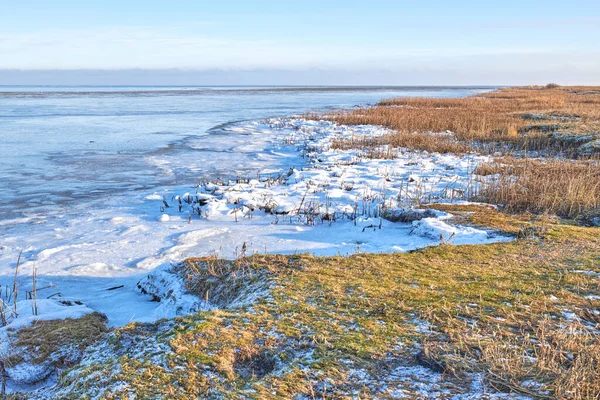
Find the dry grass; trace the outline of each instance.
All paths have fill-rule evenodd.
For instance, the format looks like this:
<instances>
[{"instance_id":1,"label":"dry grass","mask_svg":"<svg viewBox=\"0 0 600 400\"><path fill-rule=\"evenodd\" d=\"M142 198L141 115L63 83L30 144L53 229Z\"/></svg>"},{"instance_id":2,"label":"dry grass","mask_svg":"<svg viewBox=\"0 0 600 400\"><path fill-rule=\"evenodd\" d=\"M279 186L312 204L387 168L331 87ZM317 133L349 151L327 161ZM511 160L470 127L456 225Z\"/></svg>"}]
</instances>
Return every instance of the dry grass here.
<instances>
[{"instance_id":1,"label":"dry grass","mask_svg":"<svg viewBox=\"0 0 600 400\"><path fill-rule=\"evenodd\" d=\"M481 201L501 205L514 212L551 213L562 217L587 219L600 215L600 162L596 161L538 160L503 158L489 164L481 165L475 170L475 174L484 176L475 198Z\"/></svg>"},{"instance_id":2,"label":"dry grass","mask_svg":"<svg viewBox=\"0 0 600 400\"><path fill-rule=\"evenodd\" d=\"M268 270L273 284L268 294L245 306L200 313L176 321L171 331L160 334L171 353L163 363L153 355L131 352L109 364L96 365L95 381L86 380L90 370L82 369L79 377L71 375L70 382L89 391L110 389L102 395L107 398L121 398L131 394L141 398L165 397L183 399L209 394L219 398L394 398L393 388L402 390L416 398L425 386L442 397L469 393L473 371L481 373L487 386L498 391L529 394L534 398L594 399L598 384L598 323L594 321L600 300L585 297L600 295L600 279L594 274L600 272L600 229L561 224L554 220L508 215L487 207L444 205L445 209L466 223L483 224L523 237L513 242L473 246L443 245L405 254L362 254L349 257L314 257L306 255L273 258L258 256L241 259L238 266L226 266L202 277L226 275L238 270L257 275ZM206 265L207 258L191 260L192 265ZM416 375L395 375L415 368ZM580 314L581 322L564 316ZM119 347L118 340L111 344L125 350L129 341ZM425 357L418 357L422 347L428 351ZM132 335L147 335L133 328ZM573 270L594 271L587 275ZM530 230L536 235L519 235ZM427 322L428 329L416 329ZM361 379L352 373L359 370Z\"/></svg>"},{"instance_id":3,"label":"dry grass","mask_svg":"<svg viewBox=\"0 0 600 400\"><path fill-rule=\"evenodd\" d=\"M52 355L58 352L62 348L75 347L82 350L95 342L103 336L108 330L106 327L107 318L102 314L95 312L76 319L70 318L62 320L46 320L38 321L33 325L19 329L16 333L16 340L14 343L14 348L30 354L33 362L41 363L49 360ZM18 354L11 359L14 362L21 358ZM9 358L8 362L10 365L11 361Z\"/></svg>"},{"instance_id":4,"label":"dry grass","mask_svg":"<svg viewBox=\"0 0 600 400\"><path fill-rule=\"evenodd\" d=\"M369 158L386 159L391 159L395 157L394 148L407 148L442 153L466 153L471 151L471 147L463 143L459 142L449 135L422 134L414 133L400 132L375 138L363 137L356 137L349 140L334 140L331 148L340 150L357 149L363 150L365 156Z\"/></svg>"},{"instance_id":5,"label":"dry grass","mask_svg":"<svg viewBox=\"0 0 600 400\"><path fill-rule=\"evenodd\" d=\"M376 107L336 112L328 117L342 124L377 124L393 129L395 133L376 138L360 137L334 142L333 147L337 149L359 149L365 156L375 158L394 158L394 148L406 148L432 152L461 154L472 152L500 155L505 157L476 169L474 178L482 184L473 199L501 205L514 212L551 213L562 217L587 219L600 216L600 167L596 151L600 151L600 87L562 87L552 84L544 87L509 88L466 98L400 98L383 101ZM597 148L590 146L596 140Z\"/></svg>"},{"instance_id":6,"label":"dry grass","mask_svg":"<svg viewBox=\"0 0 600 400\"><path fill-rule=\"evenodd\" d=\"M269 282L268 275L286 270L292 270L295 259L280 255L261 255L257 254L250 258L244 257L233 260L226 260L215 257L192 258L186 259L179 272L184 278L187 292L204 299L211 304L221 307L228 307L239 298L251 291L259 291L267 289Z\"/></svg>"},{"instance_id":7,"label":"dry grass","mask_svg":"<svg viewBox=\"0 0 600 400\"><path fill-rule=\"evenodd\" d=\"M562 327L549 320L542 321L538 324L520 326L518 330L509 330L484 321L472 329L463 322L456 319L451 321L455 326L451 329L445 329L449 339L430 337L424 343L424 354L426 358L446 372L459 375L468 372L485 373L489 385L497 391L521 393L535 398L588 399L600 399L600 338L597 332L579 321L569 322Z\"/></svg>"},{"instance_id":8,"label":"dry grass","mask_svg":"<svg viewBox=\"0 0 600 400\"><path fill-rule=\"evenodd\" d=\"M448 138L443 136L430 136L425 140L416 139L407 134L416 134L451 131L459 142L472 146L474 141L478 142L478 150L482 150L482 144L492 144L488 150L493 152L504 149L505 151L538 150L567 153L573 157L579 156L581 142L553 137L552 132L568 132L574 135L597 135L600 131L600 89L595 87L524 87L520 88L510 88L466 98L400 98L383 101L375 107L336 112L328 117L340 123L353 125L370 124L385 126L397 131L385 140L400 146L443 152L457 152L453 147L448 148ZM506 146L494 146L497 142Z\"/></svg>"}]
</instances>

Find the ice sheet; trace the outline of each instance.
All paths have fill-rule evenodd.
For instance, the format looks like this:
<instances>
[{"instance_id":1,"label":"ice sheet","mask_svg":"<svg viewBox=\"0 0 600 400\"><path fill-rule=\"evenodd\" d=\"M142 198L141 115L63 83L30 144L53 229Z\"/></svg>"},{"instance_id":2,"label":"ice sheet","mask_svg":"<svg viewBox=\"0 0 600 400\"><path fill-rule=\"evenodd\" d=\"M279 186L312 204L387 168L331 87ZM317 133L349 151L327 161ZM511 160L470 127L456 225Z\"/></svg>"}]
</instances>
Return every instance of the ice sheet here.
<instances>
[{"instance_id":1,"label":"ice sheet","mask_svg":"<svg viewBox=\"0 0 600 400\"><path fill-rule=\"evenodd\" d=\"M87 307L105 313L114 327L133 321L150 321L165 315L150 298L137 292L135 283L158 265L179 261L190 256L217 255L227 258L258 252L282 253L309 252L321 255L348 254L359 252L402 252L445 242L460 244L478 244L508 239L485 230L451 225L448 221L449 216L441 212L416 221L394 222L394 218L385 216L420 206L421 202L460 201L469 189L473 167L486 159L479 156L458 156L399 150L393 160L369 159L357 150L340 151L331 148L332 140L363 135L375 136L385 134L386 129L370 126L347 127L324 121L308 121L301 118L273 118L265 120L239 122L222 127L223 132L245 133L262 139L250 144L256 157L268 157L274 172L248 175L226 180L207 180L194 185L166 186L102 198L102 205L76 204L48 215L35 214L5 222L8 233L4 235L0 249L0 285L11 286L18 252L23 249L23 260L20 266L19 281L23 294L31 285L31 271L37 269L39 296L44 297L60 292L64 296L81 300Z\"/></svg>"}]
</instances>

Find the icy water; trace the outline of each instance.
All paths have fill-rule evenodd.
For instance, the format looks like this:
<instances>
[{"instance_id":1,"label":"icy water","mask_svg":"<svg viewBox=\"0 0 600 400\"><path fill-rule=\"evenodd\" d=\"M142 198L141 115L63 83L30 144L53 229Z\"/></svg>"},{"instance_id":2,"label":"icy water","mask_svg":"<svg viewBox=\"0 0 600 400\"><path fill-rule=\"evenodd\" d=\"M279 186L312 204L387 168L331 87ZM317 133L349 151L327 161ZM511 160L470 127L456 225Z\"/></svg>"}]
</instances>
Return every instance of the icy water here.
<instances>
[{"instance_id":1,"label":"icy water","mask_svg":"<svg viewBox=\"0 0 600 400\"><path fill-rule=\"evenodd\" d=\"M85 87L0 87L0 221L34 213L42 213L68 207L70 202L101 201L105 197L119 193L173 184L190 183L217 175L227 176L254 171L268 167L268 162L257 157L255 148L249 146L247 134L223 136L217 127L233 121L247 120L374 103L384 98L399 96L462 96L478 92L478 89L410 88L391 88L363 90L308 90L273 88L185 88L111 87L107 88Z\"/></svg>"},{"instance_id":2,"label":"icy water","mask_svg":"<svg viewBox=\"0 0 600 400\"><path fill-rule=\"evenodd\" d=\"M131 320L151 320L157 318L156 305L135 291L138 278L159 265L186 257L214 254L231 257L243 242L254 250L286 253L309 251L321 254L356 251L357 247L371 251L401 251L434 243L439 237L413 236L408 225L390 224L388 230L368 234L352 225L310 226L275 224L272 215L257 215L252 219L235 220L224 208L220 217L189 219L170 208L170 219L161 217L161 197L193 190L198 182L212 179L275 173L303 165L295 147L274 142L276 132L251 121L324 110L372 104L386 98L402 96L451 97L465 96L485 91L490 88L259 88L239 87L199 88L159 87L0 87L0 286L12 285L16 258L23 251L21 267L23 294L30 283L28 276L34 267L38 269L39 287L48 287L47 296L56 292L82 300L87 306L107 314L112 325L122 325ZM461 171L460 160L427 160L428 166L440 165L445 172L448 162ZM109 292L105 288L122 285L123 289Z\"/></svg>"}]
</instances>

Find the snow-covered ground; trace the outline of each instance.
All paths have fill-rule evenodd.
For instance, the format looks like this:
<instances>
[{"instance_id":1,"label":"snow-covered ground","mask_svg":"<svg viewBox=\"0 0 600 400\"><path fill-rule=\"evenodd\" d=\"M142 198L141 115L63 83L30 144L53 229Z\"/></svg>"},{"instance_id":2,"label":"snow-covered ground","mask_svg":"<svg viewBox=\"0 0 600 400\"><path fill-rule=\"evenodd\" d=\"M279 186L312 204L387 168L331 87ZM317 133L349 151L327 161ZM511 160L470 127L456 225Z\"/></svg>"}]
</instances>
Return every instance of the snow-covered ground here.
<instances>
[{"instance_id":1,"label":"snow-covered ground","mask_svg":"<svg viewBox=\"0 0 600 400\"><path fill-rule=\"evenodd\" d=\"M309 121L299 118L278 118L230 124L223 128L224 133L243 133L257 158L267 158L274 167L267 173L222 180L199 182L190 186L166 187L160 190L113 197L101 206L49 218L40 214L14 220L0 221L10 232L0 244L0 282L4 293L12 286L15 262L21 249L23 253L18 279L21 297L32 288L31 271L36 267L38 276L38 298L43 299L58 293L65 298L80 300L87 308L107 314L111 326L120 326L132 321L149 321L168 316L170 312L136 290L136 282L157 266L179 261L189 256L216 255L226 258L257 252L284 253L309 252L321 255L348 254L359 252L402 252L445 242L460 244L486 243L508 239L485 230L453 225L447 221L450 216L442 212L406 212L420 207L421 203L462 201L472 185L472 171L484 158L477 156L458 156L399 150L394 159L368 159L358 150L333 150L331 141L364 135L375 136L386 133L385 129L371 126L346 127L323 121Z\"/></svg>"}]
</instances>

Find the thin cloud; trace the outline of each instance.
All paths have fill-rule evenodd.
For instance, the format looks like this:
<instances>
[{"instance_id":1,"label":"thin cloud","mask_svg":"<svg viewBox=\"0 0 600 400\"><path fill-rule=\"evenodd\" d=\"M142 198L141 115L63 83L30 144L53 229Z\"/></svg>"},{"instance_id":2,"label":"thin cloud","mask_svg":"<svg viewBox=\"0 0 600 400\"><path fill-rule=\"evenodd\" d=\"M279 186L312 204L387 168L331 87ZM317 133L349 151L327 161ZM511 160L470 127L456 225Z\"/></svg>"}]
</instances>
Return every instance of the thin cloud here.
<instances>
[{"instance_id":1,"label":"thin cloud","mask_svg":"<svg viewBox=\"0 0 600 400\"><path fill-rule=\"evenodd\" d=\"M408 40L399 40L395 43L374 44L367 47L350 44L306 43L290 43L283 40L241 40L189 33L181 29L159 29L148 27L112 27L84 30L60 30L23 34L0 34L0 69L54 69L101 68L107 69L134 68L310 68L318 67L333 68L352 66L355 70L376 65L388 68L413 66L417 67L436 62L442 63L451 62L458 57L507 56L562 52L561 48L490 46L485 47L449 46L416 46Z\"/></svg>"}]
</instances>

